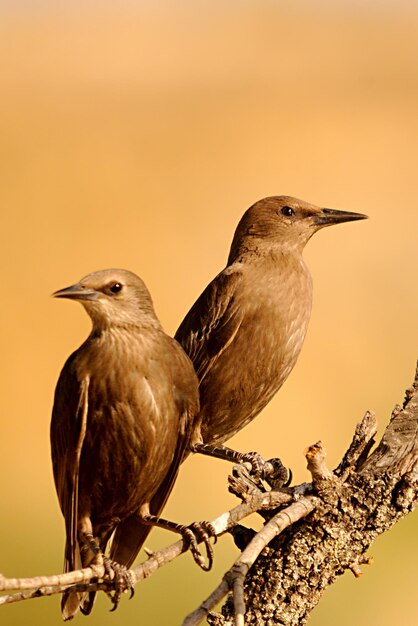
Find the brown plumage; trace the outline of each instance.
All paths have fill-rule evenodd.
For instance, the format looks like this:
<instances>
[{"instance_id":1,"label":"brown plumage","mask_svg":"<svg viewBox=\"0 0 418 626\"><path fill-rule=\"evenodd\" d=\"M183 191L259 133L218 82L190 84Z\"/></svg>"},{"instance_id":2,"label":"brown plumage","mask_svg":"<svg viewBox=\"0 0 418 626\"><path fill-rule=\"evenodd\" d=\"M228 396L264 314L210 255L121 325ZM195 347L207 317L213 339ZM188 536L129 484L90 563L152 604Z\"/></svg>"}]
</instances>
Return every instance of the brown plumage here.
<instances>
[{"instance_id":1,"label":"brown plumage","mask_svg":"<svg viewBox=\"0 0 418 626\"><path fill-rule=\"evenodd\" d=\"M193 362L200 384L200 413L193 439L194 451L224 456L218 446L231 437L252 420L267 404L285 381L295 364L303 344L310 316L312 300L312 283L310 274L302 256L303 249L312 235L325 226L367 217L361 214L323 209L291 197L278 196L262 199L247 210L238 224L233 240L226 268L209 284L187 314L175 336ZM232 460L238 457L224 455Z\"/></svg>"},{"instance_id":2,"label":"brown plumage","mask_svg":"<svg viewBox=\"0 0 418 626\"><path fill-rule=\"evenodd\" d=\"M184 459L190 450L233 461L250 460L256 473L260 468L260 457L253 453L241 454L221 445L257 416L283 384L294 366L302 347L310 316L312 300L312 283L310 274L302 256L303 249L312 235L323 227L347 221L364 219L366 215L320 208L300 200L285 196L277 196L260 200L245 212L236 229L226 267L206 288L185 317L175 336L193 362L200 384L200 414L193 428L191 446L185 450ZM130 517L128 537L140 542L143 529L137 519ZM273 477L282 480L287 474L277 461L274 465ZM151 501L151 509L158 509L165 492L159 490Z\"/></svg>"},{"instance_id":3,"label":"brown plumage","mask_svg":"<svg viewBox=\"0 0 418 626\"><path fill-rule=\"evenodd\" d=\"M67 360L57 382L51 425L52 460L56 488L66 527L65 571L87 566L104 553L112 532L117 529L110 557L122 565L131 566L151 526L142 523L150 515L149 503L158 491L151 513L158 516L172 488L180 462L188 445L198 407L198 383L191 363L177 342L165 334L155 314L149 292L140 278L128 271L111 269L92 273L71 287L55 292L54 296L80 300L94 323L90 336ZM68 592L63 595L62 608L64 620L73 617L79 607L87 614L91 609L94 595ZM135 530L134 537L129 530L133 519Z\"/></svg>"}]
</instances>

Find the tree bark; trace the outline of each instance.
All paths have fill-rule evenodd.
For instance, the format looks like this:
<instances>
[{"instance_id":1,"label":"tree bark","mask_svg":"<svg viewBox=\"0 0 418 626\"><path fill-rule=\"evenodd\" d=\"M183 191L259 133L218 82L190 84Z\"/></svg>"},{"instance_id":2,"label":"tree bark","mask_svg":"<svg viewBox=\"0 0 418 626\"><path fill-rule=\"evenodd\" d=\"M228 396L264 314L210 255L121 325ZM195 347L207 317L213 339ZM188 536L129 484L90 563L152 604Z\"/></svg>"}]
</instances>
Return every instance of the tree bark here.
<instances>
[{"instance_id":1,"label":"tree bark","mask_svg":"<svg viewBox=\"0 0 418 626\"><path fill-rule=\"evenodd\" d=\"M368 561L366 553L375 538L389 529L416 506L418 498L418 368L413 388L407 390L403 406L396 406L385 432L378 446L370 453L376 429L376 421L373 414L367 413L357 428L353 441L338 468L332 473L325 469L321 445L314 446L307 452L308 466L313 476L312 493L317 498L314 510L305 517L290 525L263 550L246 575L244 584L245 616L245 626L300 626L306 623L311 611L319 601L325 589L349 568L358 577L361 573L360 566ZM222 614L209 613L207 620L212 626L230 626L244 623L236 598L230 596L222 608Z\"/></svg>"}]
</instances>

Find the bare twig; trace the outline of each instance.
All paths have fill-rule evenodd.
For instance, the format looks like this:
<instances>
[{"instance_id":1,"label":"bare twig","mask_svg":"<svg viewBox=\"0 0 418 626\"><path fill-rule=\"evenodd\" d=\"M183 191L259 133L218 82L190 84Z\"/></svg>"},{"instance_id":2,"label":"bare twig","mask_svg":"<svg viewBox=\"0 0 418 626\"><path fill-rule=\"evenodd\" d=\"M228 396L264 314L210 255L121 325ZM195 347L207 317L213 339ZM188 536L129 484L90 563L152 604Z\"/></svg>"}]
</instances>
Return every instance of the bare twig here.
<instances>
[{"instance_id":1,"label":"bare twig","mask_svg":"<svg viewBox=\"0 0 418 626\"><path fill-rule=\"evenodd\" d=\"M377 420L375 414L367 410L363 418L356 427L355 433L352 441L339 466L335 471L335 474L345 480L349 471L358 467L369 452L374 443L374 437L377 431Z\"/></svg>"},{"instance_id":2,"label":"bare twig","mask_svg":"<svg viewBox=\"0 0 418 626\"><path fill-rule=\"evenodd\" d=\"M94 566L62 574L29 578L6 578L0 575L0 591L20 590L20 593L0 596L0 605L61 593L71 586L75 586L74 591L112 590L112 582L89 583L92 578L103 578L105 571L103 566ZM238 522L257 510L270 510L290 500L291 496L285 492L272 492L265 493L258 492L250 495L246 501L220 516L211 522L215 529L217 536L224 534ZM150 576L161 567L173 560L185 551L183 541L179 541L164 549L152 553L152 557L130 571L134 584Z\"/></svg>"},{"instance_id":3,"label":"bare twig","mask_svg":"<svg viewBox=\"0 0 418 626\"><path fill-rule=\"evenodd\" d=\"M278 513L257 533L230 569L224 576L221 582L218 586L204 602L184 620L183 626L197 626L202 620L222 599L232 588L234 596L235 618L236 626L244 624L245 605L243 593L243 585L246 574L264 548L269 544L272 539L278 535L286 528L306 516L313 511L319 502L318 498L314 496L305 496Z\"/></svg>"}]
</instances>

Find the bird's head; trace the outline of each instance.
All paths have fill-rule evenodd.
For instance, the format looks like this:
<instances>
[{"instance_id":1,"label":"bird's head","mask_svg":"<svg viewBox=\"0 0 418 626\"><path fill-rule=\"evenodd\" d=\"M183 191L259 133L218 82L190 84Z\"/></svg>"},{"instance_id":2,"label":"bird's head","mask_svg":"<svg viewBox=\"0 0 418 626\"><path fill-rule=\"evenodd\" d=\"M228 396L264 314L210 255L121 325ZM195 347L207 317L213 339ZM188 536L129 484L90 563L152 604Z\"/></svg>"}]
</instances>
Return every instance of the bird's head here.
<instances>
[{"instance_id":1,"label":"bird's head","mask_svg":"<svg viewBox=\"0 0 418 626\"><path fill-rule=\"evenodd\" d=\"M245 251L267 246L284 250L302 250L307 242L315 232L324 227L348 221L364 219L368 216L362 214L317 207L304 201L288 196L271 196L258 201L245 212L237 227L232 244L228 264L234 261Z\"/></svg>"},{"instance_id":2,"label":"bird's head","mask_svg":"<svg viewBox=\"0 0 418 626\"><path fill-rule=\"evenodd\" d=\"M159 324L155 314L150 294L143 281L136 275L129 271L121 269L108 269L91 273L82 278L78 283L52 293L54 297L71 299L80 301L92 319L94 328L97 329L115 326L140 325L146 322L154 325Z\"/></svg>"}]
</instances>

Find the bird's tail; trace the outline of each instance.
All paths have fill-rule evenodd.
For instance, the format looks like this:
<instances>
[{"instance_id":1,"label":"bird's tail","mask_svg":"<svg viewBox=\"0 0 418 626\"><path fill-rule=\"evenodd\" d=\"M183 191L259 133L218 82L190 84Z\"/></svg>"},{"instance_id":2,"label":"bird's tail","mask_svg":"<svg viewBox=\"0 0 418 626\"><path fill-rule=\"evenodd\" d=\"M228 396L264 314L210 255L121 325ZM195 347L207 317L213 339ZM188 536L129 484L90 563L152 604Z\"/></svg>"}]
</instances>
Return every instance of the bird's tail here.
<instances>
[{"instance_id":1,"label":"bird's tail","mask_svg":"<svg viewBox=\"0 0 418 626\"><path fill-rule=\"evenodd\" d=\"M110 551L110 558L120 564L124 565L128 569L130 569L153 526L144 524L137 516L131 516L119 524L112 540Z\"/></svg>"},{"instance_id":2,"label":"bird's tail","mask_svg":"<svg viewBox=\"0 0 418 626\"><path fill-rule=\"evenodd\" d=\"M64 621L71 620L79 610L81 600L84 594L70 591L64 591L61 600L61 610ZM72 563L73 560L70 547L67 540L65 548L64 569L65 573L82 567L81 557L78 542L76 547L74 557L75 555L74 563Z\"/></svg>"},{"instance_id":3,"label":"bird's tail","mask_svg":"<svg viewBox=\"0 0 418 626\"><path fill-rule=\"evenodd\" d=\"M61 610L64 621L71 620L80 609L83 614L89 615L93 607L96 592L76 592L68 590L63 593L61 601ZM75 553L75 558L69 558L68 547L66 543L64 571L67 572L80 569L84 567L88 567L95 558L90 550L86 550L82 556L77 542ZM90 582L96 582L93 578Z\"/></svg>"},{"instance_id":4,"label":"bird's tail","mask_svg":"<svg viewBox=\"0 0 418 626\"><path fill-rule=\"evenodd\" d=\"M112 539L110 550L110 558L130 569L145 541L152 529L152 526L141 521L138 515L132 515L119 524ZM173 465L159 489L150 502L150 513L158 517L161 513L170 494L176 477L178 472L178 465L173 463Z\"/></svg>"}]
</instances>

